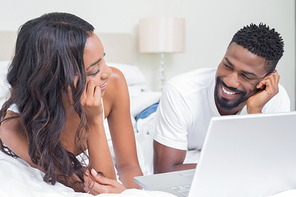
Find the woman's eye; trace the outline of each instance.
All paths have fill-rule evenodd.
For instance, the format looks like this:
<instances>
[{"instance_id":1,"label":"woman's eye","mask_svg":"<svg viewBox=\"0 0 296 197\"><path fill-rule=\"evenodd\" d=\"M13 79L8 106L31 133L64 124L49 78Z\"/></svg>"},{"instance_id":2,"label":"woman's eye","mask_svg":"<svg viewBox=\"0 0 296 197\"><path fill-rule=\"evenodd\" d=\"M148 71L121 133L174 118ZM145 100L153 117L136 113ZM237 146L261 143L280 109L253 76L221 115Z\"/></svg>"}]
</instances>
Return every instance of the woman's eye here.
<instances>
[{"instance_id":1,"label":"woman's eye","mask_svg":"<svg viewBox=\"0 0 296 197\"><path fill-rule=\"evenodd\" d=\"M100 72L100 69L99 69L93 73L89 74L92 76L94 76Z\"/></svg>"}]
</instances>

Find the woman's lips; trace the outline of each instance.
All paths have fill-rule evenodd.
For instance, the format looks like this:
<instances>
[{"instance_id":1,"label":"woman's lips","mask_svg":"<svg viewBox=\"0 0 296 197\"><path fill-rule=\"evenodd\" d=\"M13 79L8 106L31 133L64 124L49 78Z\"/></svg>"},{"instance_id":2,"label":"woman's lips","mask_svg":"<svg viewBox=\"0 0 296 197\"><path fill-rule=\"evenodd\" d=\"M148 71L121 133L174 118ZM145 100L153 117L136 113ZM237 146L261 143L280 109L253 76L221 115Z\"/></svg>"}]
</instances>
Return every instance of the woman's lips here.
<instances>
[{"instance_id":1,"label":"woman's lips","mask_svg":"<svg viewBox=\"0 0 296 197\"><path fill-rule=\"evenodd\" d=\"M107 88L107 80L105 83L100 86L102 92L103 91Z\"/></svg>"}]
</instances>

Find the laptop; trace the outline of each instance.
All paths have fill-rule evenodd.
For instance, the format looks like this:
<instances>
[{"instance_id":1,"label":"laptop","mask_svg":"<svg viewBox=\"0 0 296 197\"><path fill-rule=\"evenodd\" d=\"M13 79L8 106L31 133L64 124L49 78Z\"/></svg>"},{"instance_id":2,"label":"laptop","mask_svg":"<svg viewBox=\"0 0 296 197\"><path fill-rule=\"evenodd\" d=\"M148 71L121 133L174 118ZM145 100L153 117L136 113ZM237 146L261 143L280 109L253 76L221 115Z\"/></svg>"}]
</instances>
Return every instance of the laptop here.
<instances>
[{"instance_id":1,"label":"laptop","mask_svg":"<svg viewBox=\"0 0 296 197\"><path fill-rule=\"evenodd\" d=\"M229 197L246 196L251 197L272 195L284 191L291 189L296 189L296 112L284 112L286 113L266 114L259 114L213 117L210 122L207 134L196 169L144 176L134 178L135 183L147 190L155 190L168 192L177 196L202 197L218 197L225 196ZM182 190L179 193L176 188Z\"/></svg>"}]
</instances>

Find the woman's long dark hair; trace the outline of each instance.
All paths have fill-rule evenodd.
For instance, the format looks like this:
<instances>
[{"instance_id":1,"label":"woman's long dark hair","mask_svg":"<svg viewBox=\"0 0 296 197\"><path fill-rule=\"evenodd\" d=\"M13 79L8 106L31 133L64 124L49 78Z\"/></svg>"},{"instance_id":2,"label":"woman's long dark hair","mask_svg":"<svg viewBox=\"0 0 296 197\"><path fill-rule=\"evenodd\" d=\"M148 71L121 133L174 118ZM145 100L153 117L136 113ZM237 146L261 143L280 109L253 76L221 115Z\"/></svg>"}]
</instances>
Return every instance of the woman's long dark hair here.
<instances>
[{"instance_id":1,"label":"woman's long dark hair","mask_svg":"<svg viewBox=\"0 0 296 197\"><path fill-rule=\"evenodd\" d=\"M85 87L86 81L86 75L83 60L83 54L86 41L88 37L94 32L94 27L82 19L74 15L66 13L49 13L27 22L20 28L16 42L15 53L7 75L7 80L11 86L10 97L5 103L0 111L1 123L5 121L5 117L8 109L12 104L16 104L20 114L15 118L19 119L22 126L22 130L18 131L26 136L28 140L28 152L33 163L41 167L45 172L44 181L54 184L58 181L70 186L67 179L75 173L82 177L84 169L73 153L68 152L62 145L60 139L66 120L66 114L62 99L62 94L68 95L68 86L72 91L72 95L74 102L74 108L80 118L80 122L76 133L75 140L76 154L85 150L84 143L86 139L87 131L86 121L84 112L80 102L80 98ZM16 155L0 141L1 150L6 153L12 156ZM74 88L74 81L75 75L78 75L78 82Z\"/></svg>"}]
</instances>

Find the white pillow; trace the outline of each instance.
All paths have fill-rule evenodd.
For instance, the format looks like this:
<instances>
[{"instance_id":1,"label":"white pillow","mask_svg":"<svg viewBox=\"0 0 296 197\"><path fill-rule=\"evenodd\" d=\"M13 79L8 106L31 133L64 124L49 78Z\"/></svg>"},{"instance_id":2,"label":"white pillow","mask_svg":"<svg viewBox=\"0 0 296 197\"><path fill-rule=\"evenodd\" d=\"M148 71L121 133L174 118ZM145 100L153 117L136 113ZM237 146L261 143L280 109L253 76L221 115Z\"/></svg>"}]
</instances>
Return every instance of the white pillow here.
<instances>
[{"instance_id":1,"label":"white pillow","mask_svg":"<svg viewBox=\"0 0 296 197\"><path fill-rule=\"evenodd\" d=\"M143 74L137 66L130 65L126 64L116 63L107 63L108 66L117 68L118 69L122 72L127 82L128 86L139 84L141 84L145 82L145 78Z\"/></svg>"},{"instance_id":2,"label":"white pillow","mask_svg":"<svg viewBox=\"0 0 296 197\"><path fill-rule=\"evenodd\" d=\"M3 60L5 61L0 61L0 73L2 73L6 74L8 70L8 67L10 63L10 60Z\"/></svg>"},{"instance_id":3,"label":"white pillow","mask_svg":"<svg viewBox=\"0 0 296 197\"><path fill-rule=\"evenodd\" d=\"M0 108L6 100L7 98L7 96L9 92L9 85L6 80L6 77L8 69L9 63L10 65L10 60L5 60L7 61L0 61Z\"/></svg>"}]
</instances>

